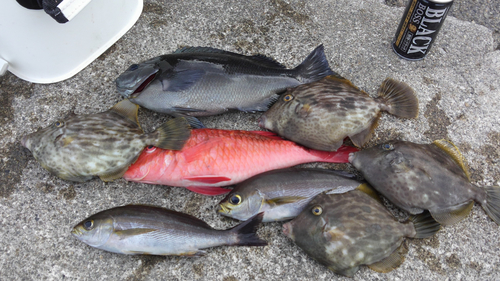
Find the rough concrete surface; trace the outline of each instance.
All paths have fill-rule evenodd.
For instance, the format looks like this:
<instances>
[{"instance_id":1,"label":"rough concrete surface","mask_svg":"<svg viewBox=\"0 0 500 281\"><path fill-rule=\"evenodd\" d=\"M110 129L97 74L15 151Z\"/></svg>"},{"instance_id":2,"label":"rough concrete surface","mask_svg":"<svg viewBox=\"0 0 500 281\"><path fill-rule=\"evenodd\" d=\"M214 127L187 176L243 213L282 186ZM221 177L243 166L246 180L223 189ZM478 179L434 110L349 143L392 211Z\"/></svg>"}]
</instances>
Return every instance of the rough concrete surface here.
<instances>
[{"instance_id":1,"label":"rough concrete surface","mask_svg":"<svg viewBox=\"0 0 500 281\"><path fill-rule=\"evenodd\" d=\"M115 88L114 79L131 64L159 55L172 52L181 46L208 46L246 54L261 53L272 57L289 67L297 66L318 44L324 44L331 68L374 96L380 83L388 76L404 81L414 88L420 101L420 114L416 120L403 120L384 114L368 146L390 139L399 139L425 143L441 138L450 139L461 149L469 164L473 183L479 185L499 185L500 121L498 111L500 99L500 51L494 37L498 35L498 1L455 1L456 10L447 19L429 55L423 61L413 62L400 59L392 50L390 44L404 9L404 1L364 0L312 1L295 0L241 1L145 0L143 13L134 27L104 54L75 76L63 82L46 85L28 83L10 74L0 77L0 176L0 280L7 280L350 280L335 274L310 258L281 233L281 222L262 225L258 234L270 243L265 247L222 247L209 249L206 256L198 258L175 257L131 256L109 253L90 247L71 236L70 229L79 221L99 211L126 204L152 204L191 214L219 229L229 228L238 222L220 216L214 211L221 197L205 197L181 188L132 183L121 179L107 184L97 179L82 183L64 181L48 173L19 142L22 136L48 125L72 111L80 115L104 111L121 99ZM500 280L500 230L477 203L468 217L455 225L445 227L431 239L407 240L408 254L402 266L387 274L377 273L363 266L353 280ZM200 118L208 128L258 130L257 121L259 113L231 113L219 116ZM170 117L141 109L139 119L145 131L151 131ZM332 169L337 166L325 164L308 164ZM351 169L347 164L336 167Z\"/></svg>"}]
</instances>

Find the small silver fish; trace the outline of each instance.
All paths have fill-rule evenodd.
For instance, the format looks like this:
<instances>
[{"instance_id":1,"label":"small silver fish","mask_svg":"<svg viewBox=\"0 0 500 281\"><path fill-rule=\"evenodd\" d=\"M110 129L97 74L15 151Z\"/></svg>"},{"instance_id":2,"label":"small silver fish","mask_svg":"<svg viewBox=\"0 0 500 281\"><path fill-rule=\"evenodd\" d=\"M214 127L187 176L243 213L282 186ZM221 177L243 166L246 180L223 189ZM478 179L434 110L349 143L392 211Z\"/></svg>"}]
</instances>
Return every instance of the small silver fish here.
<instances>
[{"instance_id":1,"label":"small silver fish","mask_svg":"<svg viewBox=\"0 0 500 281\"><path fill-rule=\"evenodd\" d=\"M207 253L201 249L227 245L236 246L266 246L267 242L258 238L255 233L257 227L261 221L262 215L255 216L250 220L228 230L216 230L201 220L186 214L158 207L138 205L128 205L103 211L89 217L81 222L73 228L72 233L76 238L93 247L107 251L116 253L134 255L138 254L155 255L168 255L201 256Z\"/></svg>"},{"instance_id":2,"label":"small silver fish","mask_svg":"<svg viewBox=\"0 0 500 281\"><path fill-rule=\"evenodd\" d=\"M291 219L297 216L312 199L321 192L329 190L331 192L342 193L356 188L363 183L353 179L354 176L346 173L322 169L306 168L290 168L286 169L274 170L253 177L235 186L231 192L219 203L219 208L218 212L222 215L234 218L240 220L246 220L259 213L264 212L263 222L280 221Z\"/></svg>"},{"instance_id":3,"label":"small silver fish","mask_svg":"<svg viewBox=\"0 0 500 281\"><path fill-rule=\"evenodd\" d=\"M447 225L455 223L466 217L474 205L474 201L478 202L493 220L500 225L500 187L478 187L470 183L469 173L462 155L454 144L445 140L438 140L430 144L419 144L402 141L391 141L351 154L349 160L363 175L372 186L394 204L412 214L417 214L427 209L440 224Z\"/></svg>"},{"instance_id":4,"label":"small silver fish","mask_svg":"<svg viewBox=\"0 0 500 281\"><path fill-rule=\"evenodd\" d=\"M318 80L333 73L330 68L324 54L323 46L319 45L300 65L293 69L287 69L281 64L272 59L262 55L246 56L209 47L189 47L180 49L173 53L157 57L141 63L132 65L116 79L116 85L119 93L133 102L151 110L176 116L205 116L221 114L229 110L252 111L266 111L269 105L278 98L280 92L287 88Z\"/></svg>"},{"instance_id":5,"label":"small silver fish","mask_svg":"<svg viewBox=\"0 0 500 281\"><path fill-rule=\"evenodd\" d=\"M262 115L259 122L259 126L272 131L285 138L313 149L329 151L335 151L342 145L344 138L349 137L356 146L361 147L368 141L373 131L376 127L382 111L404 118L415 118L418 114L418 101L412 89L404 83L388 78L383 82L378 91L379 97L373 98L353 85L350 81L339 76L328 76L318 81L288 89L269 110Z\"/></svg>"},{"instance_id":6,"label":"small silver fish","mask_svg":"<svg viewBox=\"0 0 500 281\"><path fill-rule=\"evenodd\" d=\"M378 196L365 184L356 189L342 194L321 194L314 198L300 214L293 220L283 225L283 233L291 239L310 256L336 273L352 278L361 265L367 265L373 270L380 272L388 272L398 267L404 260L405 254L400 247L405 237L416 238L424 238L432 236L439 230L440 226L427 212L421 215L411 216L409 222L405 223L398 222L379 200Z\"/></svg>"},{"instance_id":7,"label":"small silver fish","mask_svg":"<svg viewBox=\"0 0 500 281\"><path fill-rule=\"evenodd\" d=\"M138 106L124 99L105 112L87 115L73 115L63 120L59 120L49 126L34 133L24 136L20 143L32 152L35 159L46 169L62 179L73 181L82 182L89 180L94 176L98 176L104 181L110 181L121 177L129 167L137 158L146 145L150 145L177 150L181 149L190 135L190 121L185 118L176 118L168 121L152 133L144 134L137 120Z\"/></svg>"}]
</instances>

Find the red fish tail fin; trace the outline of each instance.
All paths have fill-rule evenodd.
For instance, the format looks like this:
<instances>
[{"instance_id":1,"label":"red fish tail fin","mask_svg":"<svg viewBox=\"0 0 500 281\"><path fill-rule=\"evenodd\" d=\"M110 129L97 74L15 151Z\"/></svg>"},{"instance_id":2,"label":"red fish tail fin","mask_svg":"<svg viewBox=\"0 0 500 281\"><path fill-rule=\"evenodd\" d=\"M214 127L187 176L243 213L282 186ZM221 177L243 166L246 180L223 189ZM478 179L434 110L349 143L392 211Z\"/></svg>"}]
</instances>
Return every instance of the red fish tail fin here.
<instances>
[{"instance_id":1,"label":"red fish tail fin","mask_svg":"<svg viewBox=\"0 0 500 281\"><path fill-rule=\"evenodd\" d=\"M318 162L341 163L348 163L349 154L355 152L359 151L360 150L354 147L342 145L341 147L336 150L338 151L322 151L311 149L309 150L310 154L318 157Z\"/></svg>"},{"instance_id":2,"label":"red fish tail fin","mask_svg":"<svg viewBox=\"0 0 500 281\"><path fill-rule=\"evenodd\" d=\"M228 230L236 234L236 240L231 245L244 246L266 246L267 242L259 238L256 234L257 229L263 218L264 213L259 213L246 221Z\"/></svg>"}]
</instances>

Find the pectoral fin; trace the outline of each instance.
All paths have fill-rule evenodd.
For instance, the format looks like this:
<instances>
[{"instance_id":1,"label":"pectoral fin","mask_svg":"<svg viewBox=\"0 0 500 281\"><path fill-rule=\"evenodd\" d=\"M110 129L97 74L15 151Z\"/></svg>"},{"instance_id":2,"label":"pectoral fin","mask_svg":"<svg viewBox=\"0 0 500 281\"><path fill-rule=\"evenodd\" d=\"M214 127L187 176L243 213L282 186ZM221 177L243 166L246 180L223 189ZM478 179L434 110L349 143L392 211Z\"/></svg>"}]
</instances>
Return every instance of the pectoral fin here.
<instances>
[{"instance_id":1,"label":"pectoral fin","mask_svg":"<svg viewBox=\"0 0 500 281\"><path fill-rule=\"evenodd\" d=\"M152 232L157 230L158 229L140 228L133 228L135 229L119 230L113 232L119 237L120 240L122 240L132 236L140 235Z\"/></svg>"},{"instance_id":2,"label":"pectoral fin","mask_svg":"<svg viewBox=\"0 0 500 281\"><path fill-rule=\"evenodd\" d=\"M375 263L368 265L369 268L377 272L384 273L390 272L391 271L399 267L404 261L406 254L409 250L403 245L405 244L401 244L399 248L397 249L390 255L384 259Z\"/></svg>"},{"instance_id":3,"label":"pectoral fin","mask_svg":"<svg viewBox=\"0 0 500 281\"><path fill-rule=\"evenodd\" d=\"M198 69L190 69L192 70L172 71L166 71L160 74L158 77L162 85L162 91L174 92L183 91L188 89L195 85L203 76L205 73L205 71Z\"/></svg>"},{"instance_id":4,"label":"pectoral fin","mask_svg":"<svg viewBox=\"0 0 500 281\"><path fill-rule=\"evenodd\" d=\"M295 196L285 196L283 197L279 197L271 199L266 200L266 203L273 207L282 205L287 204L298 202L298 201L307 199L309 197Z\"/></svg>"}]
</instances>

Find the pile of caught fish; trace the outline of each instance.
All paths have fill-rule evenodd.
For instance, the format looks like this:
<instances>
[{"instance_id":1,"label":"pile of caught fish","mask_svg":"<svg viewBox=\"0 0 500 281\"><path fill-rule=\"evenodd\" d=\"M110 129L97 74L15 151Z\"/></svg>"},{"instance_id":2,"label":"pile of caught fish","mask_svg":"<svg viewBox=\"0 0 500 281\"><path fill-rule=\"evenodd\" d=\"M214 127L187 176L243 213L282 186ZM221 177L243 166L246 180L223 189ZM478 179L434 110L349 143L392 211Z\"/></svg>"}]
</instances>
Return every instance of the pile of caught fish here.
<instances>
[{"instance_id":1,"label":"pile of caught fish","mask_svg":"<svg viewBox=\"0 0 500 281\"><path fill-rule=\"evenodd\" d=\"M313 258L338 274L353 276L362 264L378 272L388 272L398 267L405 259L401 246L404 238L426 238L435 234L441 226L456 223L468 215L474 203L478 202L496 223L500 225L500 187L478 187L471 184L465 161L457 147L447 140L438 140L429 145L394 140L359 151L369 140L383 111L402 118L415 118L418 114L418 101L412 89L404 83L388 78L379 86L378 97L373 98L330 69L322 47L318 46L297 68L288 69L274 60L262 55L246 56L211 48L186 48L131 66L116 79L117 90L126 98L105 112L83 116L71 115L23 138L21 142L44 168L62 179L83 182L97 176L104 181L111 181L122 177L129 181L182 187L206 195L219 195L229 193L219 204L219 213L245 222L231 229L215 230L203 221L189 215L158 207L137 205L121 206L100 212L84 220L73 228L72 234L88 245L111 252L126 254L172 255L201 256L206 248L225 245L246 246L263 246L268 244L255 234L258 223L291 220L283 225L283 233ZM266 111L259 120L259 126L270 131L235 131L205 128L196 117L222 114L233 110L250 112ZM151 133L143 133L137 117L139 106L174 117ZM341 171L291 167L309 162L351 163L362 175L367 182L358 181L354 175ZM407 223L399 223L382 203L380 195L410 214ZM354 146L343 144L348 137ZM232 189L224 188L236 184Z\"/></svg>"}]
</instances>

